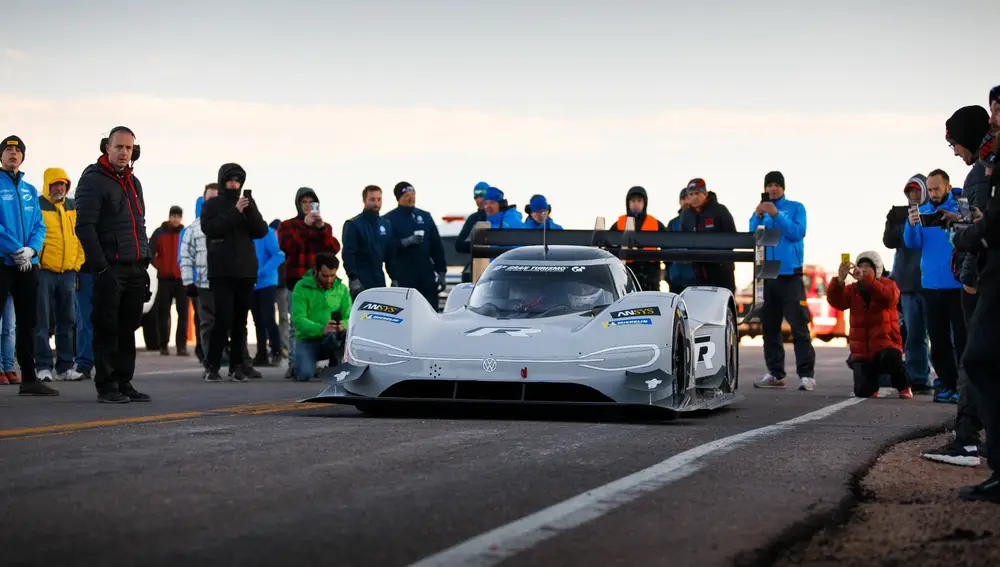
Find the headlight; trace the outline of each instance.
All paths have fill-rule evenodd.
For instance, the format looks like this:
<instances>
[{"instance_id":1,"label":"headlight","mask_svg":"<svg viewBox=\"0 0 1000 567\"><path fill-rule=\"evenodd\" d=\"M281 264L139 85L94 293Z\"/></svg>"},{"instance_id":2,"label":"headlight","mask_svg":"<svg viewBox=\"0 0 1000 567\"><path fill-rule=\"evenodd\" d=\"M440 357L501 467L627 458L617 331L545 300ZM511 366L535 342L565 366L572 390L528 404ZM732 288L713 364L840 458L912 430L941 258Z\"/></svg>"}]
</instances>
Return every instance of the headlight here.
<instances>
[{"instance_id":1,"label":"headlight","mask_svg":"<svg viewBox=\"0 0 1000 567\"><path fill-rule=\"evenodd\" d=\"M642 369L652 366L658 359L660 355L660 349L658 345L652 344L641 344L637 345L629 345L607 348L580 356L586 361L578 363L581 367L609 372L617 372Z\"/></svg>"},{"instance_id":2,"label":"headlight","mask_svg":"<svg viewBox=\"0 0 1000 567\"><path fill-rule=\"evenodd\" d=\"M347 352L349 360L355 364L365 364L375 366L390 366L404 363L408 359L400 358L400 355L410 355L407 350L382 342L357 336L352 336L348 339Z\"/></svg>"}]
</instances>

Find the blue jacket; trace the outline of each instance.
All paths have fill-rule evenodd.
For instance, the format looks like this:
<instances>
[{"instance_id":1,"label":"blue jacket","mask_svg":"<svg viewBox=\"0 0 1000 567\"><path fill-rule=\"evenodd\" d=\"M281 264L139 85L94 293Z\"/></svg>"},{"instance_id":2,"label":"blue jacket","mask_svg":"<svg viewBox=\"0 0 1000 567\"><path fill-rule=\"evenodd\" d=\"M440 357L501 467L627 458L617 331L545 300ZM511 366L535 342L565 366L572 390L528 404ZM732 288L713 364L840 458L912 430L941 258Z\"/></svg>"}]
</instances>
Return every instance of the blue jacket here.
<instances>
[{"instance_id":1,"label":"blue jacket","mask_svg":"<svg viewBox=\"0 0 1000 567\"><path fill-rule=\"evenodd\" d=\"M765 251L765 260L781 260L779 275L793 275L801 270L804 259L804 240L807 228L807 216L805 207L801 203L789 200L784 196L773 203L779 212L775 217L765 214L762 219L758 219L755 213L751 216L749 227L750 232L754 232L759 225L768 228L777 228L781 230L781 238L779 244L774 247L767 247Z\"/></svg>"},{"instance_id":2,"label":"blue jacket","mask_svg":"<svg viewBox=\"0 0 1000 567\"><path fill-rule=\"evenodd\" d=\"M342 234L342 248L341 252L344 270L348 277L348 282L356 279L360 281L364 289L386 286L383 263L391 270L394 252L391 223L376 213L365 211L344 223Z\"/></svg>"},{"instance_id":3,"label":"blue jacket","mask_svg":"<svg viewBox=\"0 0 1000 567\"><path fill-rule=\"evenodd\" d=\"M23 180L23 171L15 176L12 172L0 171L0 253L6 266L15 266L12 254L22 247L29 247L37 252L31 259L32 264L37 265L39 261L38 253L43 245L46 230L39 204L38 192L35 187Z\"/></svg>"},{"instance_id":4,"label":"blue jacket","mask_svg":"<svg viewBox=\"0 0 1000 567\"><path fill-rule=\"evenodd\" d=\"M692 264L683 262L667 262L667 280L672 292L676 289L684 288L697 285L697 282ZM680 232L682 231L680 214L670 221L666 227L668 231Z\"/></svg>"},{"instance_id":5,"label":"blue jacket","mask_svg":"<svg viewBox=\"0 0 1000 567\"><path fill-rule=\"evenodd\" d=\"M521 214L513 205L509 208L487 217L487 221L491 223L491 228L514 228L518 229L525 228Z\"/></svg>"},{"instance_id":6,"label":"blue jacket","mask_svg":"<svg viewBox=\"0 0 1000 567\"><path fill-rule=\"evenodd\" d=\"M522 228L527 229L542 229L542 224L538 223L529 215L524 220L522 224ZM551 218L546 218L546 230L563 230L562 226L553 222Z\"/></svg>"},{"instance_id":7,"label":"blue jacket","mask_svg":"<svg viewBox=\"0 0 1000 567\"><path fill-rule=\"evenodd\" d=\"M285 259L285 254L280 250L275 229L269 227L267 235L254 241L255 249L258 265L258 275L255 290L278 286L278 269Z\"/></svg>"},{"instance_id":8,"label":"blue jacket","mask_svg":"<svg viewBox=\"0 0 1000 567\"><path fill-rule=\"evenodd\" d=\"M908 221L904 226L903 239L906 247L921 250L921 282L924 289L953 289L960 288L962 284L955 279L951 266L953 247L947 232L942 227L924 227L919 224L911 226ZM920 206L919 210L920 214L931 214L940 209L958 213L958 207L954 194L949 194L947 200L938 206L929 201Z\"/></svg>"},{"instance_id":9,"label":"blue jacket","mask_svg":"<svg viewBox=\"0 0 1000 567\"><path fill-rule=\"evenodd\" d=\"M390 278L396 281L403 287L421 288L436 281L435 273L447 273L447 267L442 240L431 214L419 208L399 206L382 217L390 224L395 251L393 260L388 268ZM408 247L402 245L401 240L414 234L418 230L423 230L426 236L420 245Z\"/></svg>"}]
</instances>

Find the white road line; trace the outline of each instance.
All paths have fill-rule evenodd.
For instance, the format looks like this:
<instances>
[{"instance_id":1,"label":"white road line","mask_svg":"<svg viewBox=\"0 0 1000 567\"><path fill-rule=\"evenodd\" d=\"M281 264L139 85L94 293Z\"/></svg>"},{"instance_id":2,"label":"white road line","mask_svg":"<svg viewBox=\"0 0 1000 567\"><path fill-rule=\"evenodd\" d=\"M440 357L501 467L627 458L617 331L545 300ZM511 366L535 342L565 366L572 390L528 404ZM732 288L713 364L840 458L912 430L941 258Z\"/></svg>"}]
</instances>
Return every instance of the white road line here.
<instances>
[{"instance_id":1,"label":"white road line","mask_svg":"<svg viewBox=\"0 0 1000 567\"><path fill-rule=\"evenodd\" d=\"M703 466L699 460L710 454L728 452L749 441L783 432L801 424L826 418L843 409L861 402L866 398L852 398L795 418L713 441L678 454L650 467L581 494L525 517L475 537L410 565L409 567L463 566L468 567L486 567L494 565L557 535L591 521L650 492L660 489L695 472Z\"/></svg>"}]
</instances>

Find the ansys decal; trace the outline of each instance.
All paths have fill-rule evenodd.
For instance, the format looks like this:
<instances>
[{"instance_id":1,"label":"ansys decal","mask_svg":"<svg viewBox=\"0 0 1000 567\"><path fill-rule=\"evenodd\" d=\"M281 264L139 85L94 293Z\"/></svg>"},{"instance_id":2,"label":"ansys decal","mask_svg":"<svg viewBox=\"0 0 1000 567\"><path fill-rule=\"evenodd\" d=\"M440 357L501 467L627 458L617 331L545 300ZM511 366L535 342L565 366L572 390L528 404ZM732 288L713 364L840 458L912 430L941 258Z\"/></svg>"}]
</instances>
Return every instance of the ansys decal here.
<instances>
[{"instance_id":1,"label":"ansys decal","mask_svg":"<svg viewBox=\"0 0 1000 567\"><path fill-rule=\"evenodd\" d=\"M660 316L661 314L659 307L653 306L649 307L645 307L625 309L614 311L610 315L614 319L618 319L634 317L649 316Z\"/></svg>"},{"instance_id":2,"label":"ansys decal","mask_svg":"<svg viewBox=\"0 0 1000 567\"><path fill-rule=\"evenodd\" d=\"M386 313L393 315L399 314L403 309L403 308L395 306L373 302L364 302L360 308L362 310Z\"/></svg>"}]
</instances>

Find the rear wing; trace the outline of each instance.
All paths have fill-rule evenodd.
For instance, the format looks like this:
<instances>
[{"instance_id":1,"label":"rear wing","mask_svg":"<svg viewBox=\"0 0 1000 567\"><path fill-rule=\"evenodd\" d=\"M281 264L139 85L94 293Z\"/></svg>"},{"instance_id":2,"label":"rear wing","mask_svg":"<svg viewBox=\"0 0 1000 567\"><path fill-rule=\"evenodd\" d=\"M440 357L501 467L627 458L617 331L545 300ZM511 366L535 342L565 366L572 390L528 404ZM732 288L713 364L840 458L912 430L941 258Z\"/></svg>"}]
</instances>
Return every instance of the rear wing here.
<instances>
[{"instance_id":1,"label":"rear wing","mask_svg":"<svg viewBox=\"0 0 1000 567\"><path fill-rule=\"evenodd\" d=\"M745 262L754 264L754 302L744 316L744 321L757 312L764 303L763 280L776 278L780 268L780 260L765 260L765 248L780 243L781 229L758 227L755 232L735 233L661 232L634 231L630 217L623 231L604 230L604 217L597 217L594 230L562 230L494 229L486 222L477 223L470 236L474 283L488 266L490 258L495 258L514 247L538 245L563 245L599 247L619 256L621 260L680 262Z\"/></svg>"}]
</instances>

